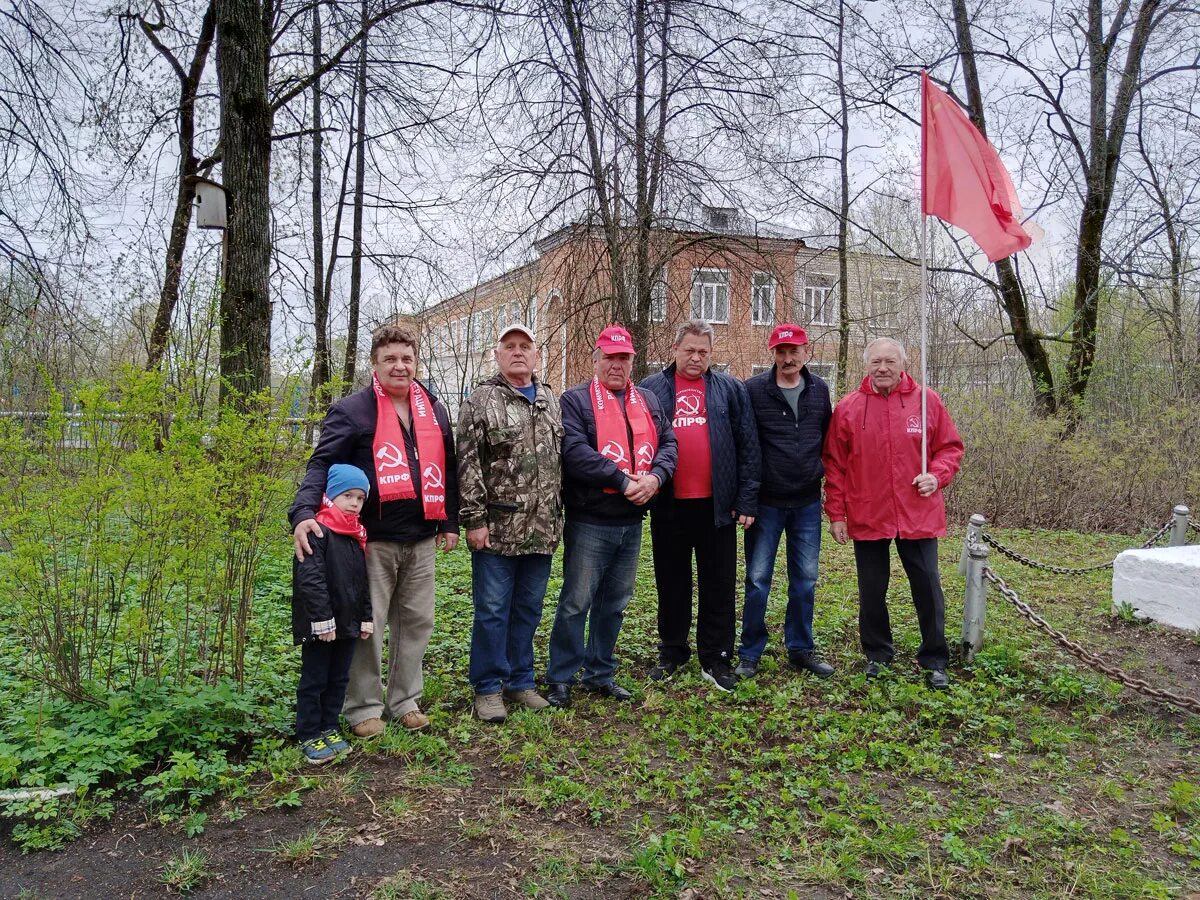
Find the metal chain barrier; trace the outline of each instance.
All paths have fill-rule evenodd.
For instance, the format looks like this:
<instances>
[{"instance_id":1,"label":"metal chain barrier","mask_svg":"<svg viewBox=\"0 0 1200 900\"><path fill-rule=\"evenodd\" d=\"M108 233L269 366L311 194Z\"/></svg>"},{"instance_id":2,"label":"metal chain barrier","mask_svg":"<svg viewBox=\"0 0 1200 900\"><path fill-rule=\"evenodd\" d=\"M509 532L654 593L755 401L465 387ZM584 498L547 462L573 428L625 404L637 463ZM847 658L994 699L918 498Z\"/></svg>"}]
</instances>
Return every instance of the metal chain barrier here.
<instances>
[{"instance_id":1,"label":"metal chain barrier","mask_svg":"<svg viewBox=\"0 0 1200 900\"><path fill-rule=\"evenodd\" d=\"M1104 563L1080 567L1066 567L1043 563L1034 560L1027 556L1005 546L985 532L981 532L981 536L984 541L1004 555L1015 561L1027 566L1063 575L1078 575L1101 570L1113 568L1115 559ZM1156 544L1171 531L1174 524L1174 520L1168 520L1157 532L1137 549L1148 549ZM1195 523L1189 523L1195 529Z\"/></svg>"},{"instance_id":2,"label":"metal chain barrier","mask_svg":"<svg viewBox=\"0 0 1200 900\"><path fill-rule=\"evenodd\" d=\"M1132 676L1087 650L1050 625L1027 604L989 566L983 566L982 571L984 577L994 585L1004 597L1012 603L1023 617L1050 636L1058 645L1090 667L1120 684L1146 696L1200 715L1200 700L1153 687L1143 679Z\"/></svg>"}]
</instances>

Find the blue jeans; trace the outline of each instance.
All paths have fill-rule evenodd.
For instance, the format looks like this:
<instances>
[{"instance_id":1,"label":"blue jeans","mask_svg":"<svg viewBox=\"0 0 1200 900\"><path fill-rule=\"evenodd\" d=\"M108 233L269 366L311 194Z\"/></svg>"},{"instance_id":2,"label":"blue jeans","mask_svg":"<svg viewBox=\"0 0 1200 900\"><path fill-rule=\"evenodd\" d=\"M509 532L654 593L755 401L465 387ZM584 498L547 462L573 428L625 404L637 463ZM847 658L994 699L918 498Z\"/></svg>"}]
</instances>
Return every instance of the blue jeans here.
<instances>
[{"instance_id":1,"label":"blue jeans","mask_svg":"<svg viewBox=\"0 0 1200 900\"><path fill-rule=\"evenodd\" d=\"M760 505L754 524L745 534L746 571L742 629L739 656L746 661L757 661L764 652L768 636L765 618L781 535L786 531L786 551L788 582L788 595L784 631L785 644L788 651L813 651L812 625L821 536L821 509L819 500L801 508L783 508Z\"/></svg>"},{"instance_id":2,"label":"blue jeans","mask_svg":"<svg viewBox=\"0 0 1200 900\"><path fill-rule=\"evenodd\" d=\"M471 553L474 612L470 657L469 678L477 694L496 693L503 687L516 691L534 688L533 639L542 615L542 607L551 567L551 556L547 554L529 554L510 556L475 551Z\"/></svg>"},{"instance_id":3,"label":"blue jeans","mask_svg":"<svg viewBox=\"0 0 1200 900\"><path fill-rule=\"evenodd\" d=\"M547 683L572 684L582 667L582 681L596 686L613 683L615 667L614 652L624 613L633 593L642 533L642 522L626 525L601 525L577 522L567 519L564 535L563 583L550 641ZM585 644L585 621L588 626Z\"/></svg>"}]
</instances>

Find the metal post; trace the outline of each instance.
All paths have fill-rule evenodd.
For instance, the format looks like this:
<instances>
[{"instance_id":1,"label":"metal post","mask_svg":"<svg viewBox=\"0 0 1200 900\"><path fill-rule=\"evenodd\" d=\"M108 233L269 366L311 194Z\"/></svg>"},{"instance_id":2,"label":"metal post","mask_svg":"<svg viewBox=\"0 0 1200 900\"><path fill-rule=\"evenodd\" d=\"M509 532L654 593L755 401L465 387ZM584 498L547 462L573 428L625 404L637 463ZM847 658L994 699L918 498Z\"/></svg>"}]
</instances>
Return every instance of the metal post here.
<instances>
[{"instance_id":1,"label":"metal post","mask_svg":"<svg viewBox=\"0 0 1200 900\"><path fill-rule=\"evenodd\" d=\"M1172 528L1168 546L1182 546L1186 544L1190 519L1190 510L1186 505L1181 504L1174 506Z\"/></svg>"},{"instance_id":2,"label":"metal post","mask_svg":"<svg viewBox=\"0 0 1200 900\"><path fill-rule=\"evenodd\" d=\"M969 549L973 543L983 543L981 532L986 524L986 518L981 514L971 514L965 535L963 548L958 567L958 573L965 577L968 573L968 565Z\"/></svg>"},{"instance_id":3,"label":"metal post","mask_svg":"<svg viewBox=\"0 0 1200 900\"><path fill-rule=\"evenodd\" d=\"M983 644L987 601L987 583L982 571L987 565L989 553L988 546L981 541L969 543L967 550L967 566L961 646L964 663L970 663Z\"/></svg>"}]
</instances>

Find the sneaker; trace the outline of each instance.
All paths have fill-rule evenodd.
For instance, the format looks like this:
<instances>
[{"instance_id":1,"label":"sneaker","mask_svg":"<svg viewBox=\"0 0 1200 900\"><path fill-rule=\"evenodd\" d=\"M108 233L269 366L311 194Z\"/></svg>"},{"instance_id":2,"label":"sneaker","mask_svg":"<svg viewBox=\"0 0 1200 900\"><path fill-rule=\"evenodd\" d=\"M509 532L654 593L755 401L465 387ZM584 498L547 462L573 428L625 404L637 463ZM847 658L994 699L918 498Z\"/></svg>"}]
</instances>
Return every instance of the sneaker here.
<instances>
[{"instance_id":1,"label":"sneaker","mask_svg":"<svg viewBox=\"0 0 1200 900\"><path fill-rule=\"evenodd\" d=\"M318 737L301 742L301 748L308 764L319 765L329 762L336 757L336 752L327 745L323 737Z\"/></svg>"},{"instance_id":2,"label":"sneaker","mask_svg":"<svg viewBox=\"0 0 1200 900\"><path fill-rule=\"evenodd\" d=\"M491 693L481 694L475 694L474 701L474 713L483 722L497 724L504 722L507 716L507 710L504 704L499 691Z\"/></svg>"},{"instance_id":3,"label":"sneaker","mask_svg":"<svg viewBox=\"0 0 1200 900\"><path fill-rule=\"evenodd\" d=\"M807 671L820 678L830 678L834 672L834 667L825 662L813 651L789 651L788 658L789 667L798 671Z\"/></svg>"},{"instance_id":4,"label":"sneaker","mask_svg":"<svg viewBox=\"0 0 1200 900\"><path fill-rule=\"evenodd\" d=\"M943 669L934 669L926 671L925 676L926 683L929 688L936 690L946 690L949 686L949 678Z\"/></svg>"},{"instance_id":5,"label":"sneaker","mask_svg":"<svg viewBox=\"0 0 1200 900\"><path fill-rule=\"evenodd\" d=\"M886 671L888 667L887 664L876 660L868 660L865 667L865 674L867 679L875 679L881 677Z\"/></svg>"},{"instance_id":6,"label":"sneaker","mask_svg":"<svg viewBox=\"0 0 1200 900\"><path fill-rule=\"evenodd\" d=\"M522 689L520 690L504 690L504 698L527 709L536 710L544 709L550 706L548 701L534 689Z\"/></svg>"},{"instance_id":7,"label":"sneaker","mask_svg":"<svg viewBox=\"0 0 1200 900\"><path fill-rule=\"evenodd\" d=\"M738 679L731 668L725 662L719 662L710 667L702 668L702 676L722 692L731 692L735 689Z\"/></svg>"},{"instance_id":8,"label":"sneaker","mask_svg":"<svg viewBox=\"0 0 1200 900\"><path fill-rule=\"evenodd\" d=\"M649 670L647 677L654 682L662 682L670 680L672 677L681 667L679 663L660 662Z\"/></svg>"},{"instance_id":9,"label":"sneaker","mask_svg":"<svg viewBox=\"0 0 1200 900\"><path fill-rule=\"evenodd\" d=\"M351 746L347 740L342 736L340 732L335 730L325 733L322 737L328 747L336 754L341 754L350 752Z\"/></svg>"},{"instance_id":10,"label":"sneaker","mask_svg":"<svg viewBox=\"0 0 1200 900\"><path fill-rule=\"evenodd\" d=\"M418 709L414 709L400 717L400 722L403 727L410 731L418 731L428 728L430 724L430 719Z\"/></svg>"},{"instance_id":11,"label":"sneaker","mask_svg":"<svg viewBox=\"0 0 1200 900\"><path fill-rule=\"evenodd\" d=\"M385 731L385 724L381 718L376 717L369 718L351 726L350 730L353 735L360 738L368 739L377 737Z\"/></svg>"},{"instance_id":12,"label":"sneaker","mask_svg":"<svg viewBox=\"0 0 1200 900\"><path fill-rule=\"evenodd\" d=\"M758 674L759 666L759 661L742 658L739 662L738 666L734 669L734 674L739 678L753 678Z\"/></svg>"}]
</instances>

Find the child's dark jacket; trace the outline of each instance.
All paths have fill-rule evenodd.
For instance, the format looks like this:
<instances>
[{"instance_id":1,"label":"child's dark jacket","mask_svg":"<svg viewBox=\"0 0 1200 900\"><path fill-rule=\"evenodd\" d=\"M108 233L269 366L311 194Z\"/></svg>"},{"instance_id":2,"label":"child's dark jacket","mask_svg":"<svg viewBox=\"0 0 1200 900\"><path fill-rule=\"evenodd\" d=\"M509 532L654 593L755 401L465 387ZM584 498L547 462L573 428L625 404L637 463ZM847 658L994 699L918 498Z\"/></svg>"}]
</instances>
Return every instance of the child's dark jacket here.
<instances>
[{"instance_id":1,"label":"child's dark jacket","mask_svg":"<svg viewBox=\"0 0 1200 900\"><path fill-rule=\"evenodd\" d=\"M323 537L308 536L314 552L301 563L293 559L293 590L292 611L293 637L297 644L313 638L312 624L333 620L336 624L336 638L358 638L361 624L373 621L368 586L365 553L355 537L335 533L328 527L322 527Z\"/></svg>"}]
</instances>

